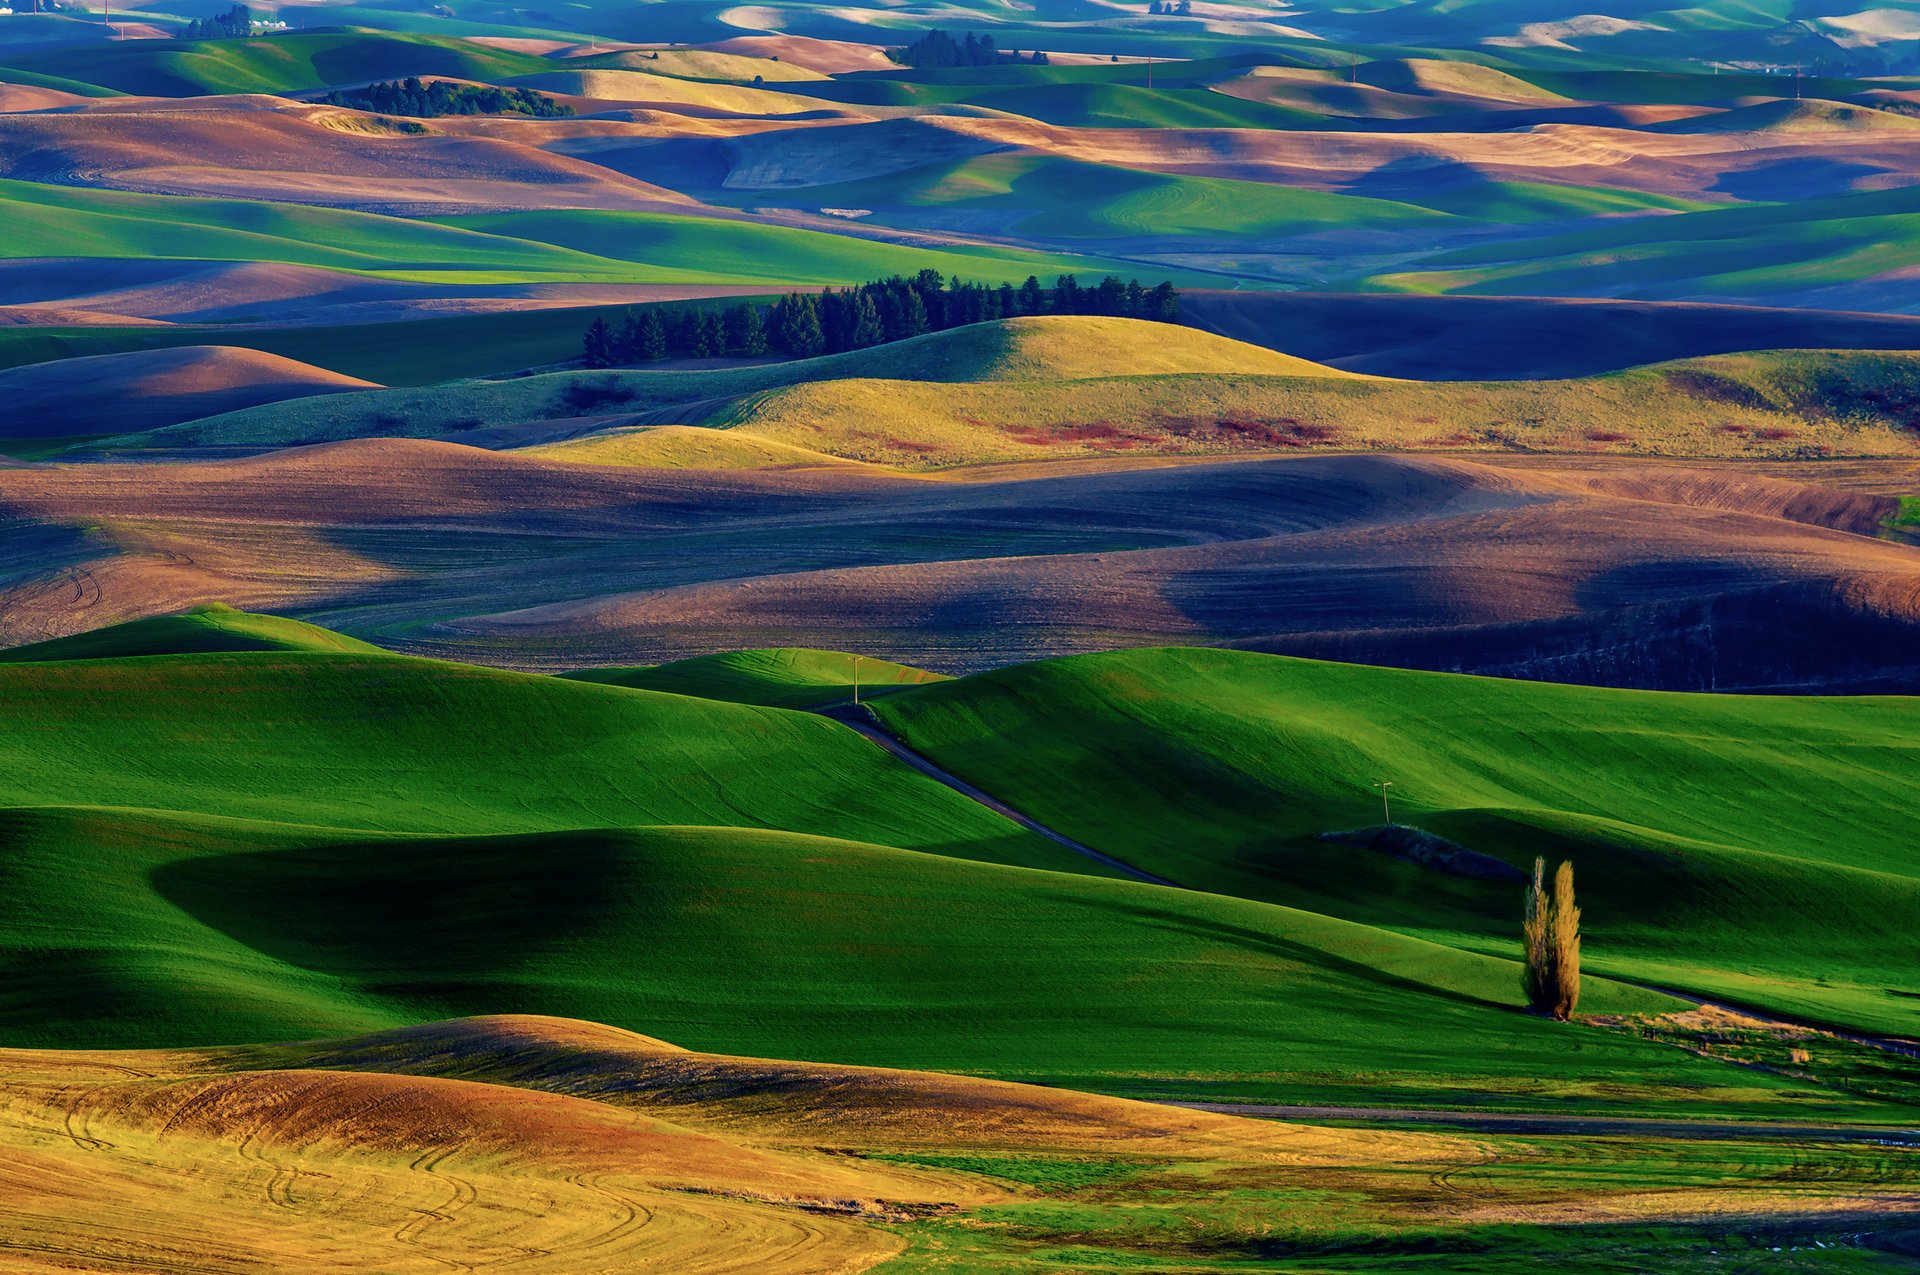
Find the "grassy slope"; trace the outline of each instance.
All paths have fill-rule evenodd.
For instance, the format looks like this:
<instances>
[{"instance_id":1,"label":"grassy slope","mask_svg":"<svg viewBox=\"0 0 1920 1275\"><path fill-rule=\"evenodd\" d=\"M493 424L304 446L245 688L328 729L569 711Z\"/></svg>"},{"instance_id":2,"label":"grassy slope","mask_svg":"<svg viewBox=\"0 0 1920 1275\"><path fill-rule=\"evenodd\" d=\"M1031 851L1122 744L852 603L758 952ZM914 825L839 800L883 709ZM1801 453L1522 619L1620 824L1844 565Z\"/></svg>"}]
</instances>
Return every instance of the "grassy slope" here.
<instances>
[{"instance_id":1,"label":"grassy slope","mask_svg":"<svg viewBox=\"0 0 1920 1275\"><path fill-rule=\"evenodd\" d=\"M442 219L441 224L508 238L532 240L645 266L663 282L755 282L809 284L842 283L931 268L975 281L1019 283L1030 274L1046 275L1075 269L1138 274L1138 265L1014 248L957 247L929 249L799 229L703 217L619 211L560 210L472 215ZM700 262L699 270L686 269L686 262Z\"/></svg>"},{"instance_id":2,"label":"grassy slope","mask_svg":"<svg viewBox=\"0 0 1920 1275\"><path fill-rule=\"evenodd\" d=\"M1788 352L1693 359L1582 380L1472 383L1310 379L1263 376L1117 377L1068 383L1027 382L937 387L882 380L836 380L768 390L687 420L852 460L928 468L973 463L1129 452L1201 453L1311 446L1360 450L1438 447L1453 450L1537 450L1711 457L1912 454L1911 404L1920 393L1920 359L1912 355L1844 352Z\"/></svg>"},{"instance_id":3,"label":"grassy slope","mask_svg":"<svg viewBox=\"0 0 1920 1275\"><path fill-rule=\"evenodd\" d=\"M458 217L437 222L281 204L77 189L0 180L0 214L10 229L0 248L4 257L120 257L255 261L315 266L387 278L452 282L581 281L807 284L846 283L931 267L977 280L1020 282L1027 274L1127 268L1121 264L1017 249L922 249L813 231L693 216L577 210Z\"/></svg>"},{"instance_id":4,"label":"grassy slope","mask_svg":"<svg viewBox=\"0 0 1920 1275\"><path fill-rule=\"evenodd\" d=\"M1920 794L1920 710L1912 700L1672 695L1502 681L1326 664L1230 651L1161 650L1083 657L997 671L876 701L882 720L939 763L1066 833L1188 885L1286 901L1492 950L1511 951L1516 887L1442 875L1378 853L1313 841L1314 834L1380 822L1375 779L1393 780L1396 817L1523 865L1537 852L1576 860L1587 910L1588 967L1862 1027L1910 1034L1917 1031L1914 922L1920 891L1909 855L1910 811Z\"/></svg>"},{"instance_id":5,"label":"grassy slope","mask_svg":"<svg viewBox=\"0 0 1920 1275\"><path fill-rule=\"evenodd\" d=\"M9 227L0 254L10 258L50 257L159 258L278 262L397 277L428 271L472 271L479 277L617 278L629 272L619 263L553 246L472 233L428 222L347 211L248 201L152 195L58 187L8 180L0 181L0 215Z\"/></svg>"},{"instance_id":6,"label":"grassy slope","mask_svg":"<svg viewBox=\"0 0 1920 1275\"><path fill-rule=\"evenodd\" d=\"M391 657L262 653L9 665L1 668L0 841L10 885L0 903L1 1023L14 1043L260 1040L498 1009L579 1015L742 1052L957 1068L1122 1086L1144 1077L1204 1091L1181 1076L1223 1076L1227 1092L1335 1093L1360 1079L1423 1101L1464 1089L1543 1099L1588 1094L1606 1073L1634 1073L1636 1102L1768 1100L1793 1086L1764 1081L1741 1097L1722 1088L1737 1078L1683 1054L1593 1029L1558 1030L1517 1013L1511 963L1261 903L980 863L951 855L1087 866L912 773L835 724L797 713ZM1595 1008L1658 1009L1665 1001L1596 985Z\"/></svg>"},{"instance_id":7,"label":"grassy slope","mask_svg":"<svg viewBox=\"0 0 1920 1275\"><path fill-rule=\"evenodd\" d=\"M1221 238L1293 235L1329 230L1407 230L1446 222L1441 213L1400 202L1214 177L1153 173L1024 153L1004 153L924 166L882 176L782 193L782 199L822 207L975 212L1005 218L1019 232L1050 240L1093 240L1136 237Z\"/></svg>"},{"instance_id":8,"label":"grassy slope","mask_svg":"<svg viewBox=\"0 0 1920 1275\"><path fill-rule=\"evenodd\" d=\"M969 326L860 351L768 365L700 371L630 370L558 373L509 380L330 396L328 405L283 404L278 412L248 410L220 415L154 437L169 441L268 443L380 435L431 436L476 423L488 425L580 415L583 411L626 412L705 399L732 397L796 383L862 377L947 382L1074 379L1124 367L1150 372L1240 372L1342 378L1344 374L1258 347L1193 330L1126 320L1073 316L1033 318ZM364 368L421 357L434 366L448 365L492 338L510 338L520 323L566 339L572 354L585 321L579 311L525 316L487 316L505 323L451 320L380 326L388 339L414 337L409 346L338 347L337 340L360 332L350 327L317 338L330 348L304 350L303 361L324 362L323 356ZM279 339L301 341L301 330L291 330Z\"/></svg>"},{"instance_id":9,"label":"grassy slope","mask_svg":"<svg viewBox=\"0 0 1920 1275\"><path fill-rule=\"evenodd\" d=\"M615 667L579 670L559 676L584 681L781 708L805 708L849 698L853 690L856 656L846 653L806 649L778 648L714 654L657 666ZM871 657L861 657L858 669L860 687L887 689L946 680L943 675Z\"/></svg>"},{"instance_id":10,"label":"grassy slope","mask_svg":"<svg viewBox=\"0 0 1920 1275\"><path fill-rule=\"evenodd\" d=\"M239 611L219 604L208 604L178 615L156 617L107 627L68 637L0 650L0 662L59 661L181 654L253 651L300 651L381 654L378 648L345 635L294 620Z\"/></svg>"},{"instance_id":11,"label":"grassy slope","mask_svg":"<svg viewBox=\"0 0 1920 1275\"><path fill-rule=\"evenodd\" d=\"M1093 1087L1338 1096L1360 1083L1411 1101L1475 1101L1492 1092L1523 1102L1772 1103L1799 1086L1759 1081L1602 1029L1560 1029L1516 1013L1512 964L1290 909L1067 874L1036 873L823 838L732 828L665 828L399 841L289 825L95 811L43 810L0 813L15 888L0 907L9 976L8 1039L20 1043L178 1042L286 1038L499 1009L582 1015L712 1049L1032 1077ZM1668 1002L1596 984L1589 997L1597 1008L1657 1010ZM765 784L783 773L741 768Z\"/></svg>"},{"instance_id":12,"label":"grassy slope","mask_svg":"<svg viewBox=\"0 0 1920 1275\"><path fill-rule=\"evenodd\" d=\"M535 832L577 827L711 823L774 827L919 848L1008 856L1017 863L1058 863L1062 856L977 807L887 763L873 747L826 720L775 711L392 656L258 653L9 665L0 670L0 716L38 728L6 732L0 800L10 805L97 805L401 833ZM778 783L740 782L741 776L780 775Z\"/></svg>"},{"instance_id":13,"label":"grassy slope","mask_svg":"<svg viewBox=\"0 0 1920 1275\"><path fill-rule=\"evenodd\" d=\"M1712 296L1761 298L1790 291L1869 279L1910 266L1920 242L1914 212L1920 209L1920 190L1908 187L1784 204L1747 205L1629 220L1557 236L1457 250L1428 258L1415 269L1374 276L1371 286L1407 291L1505 295L1608 295L1655 299Z\"/></svg>"},{"instance_id":14,"label":"grassy slope","mask_svg":"<svg viewBox=\"0 0 1920 1275\"><path fill-rule=\"evenodd\" d=\"M1920 399L1920 355L1873 352L1793 352L1714 356L1569 381L1427 382L1361 379L1239 345L1209 346L1167 331L1164 349L1093 343L1077 356L1074 341L1026 342L1004 355L1005 336L983 327L812 361L723 370L575 372L411 390L351 392L240 411L120 440L129 446L274 446L368 436L452 437L478 426L689 405L678 423L724 431L709 449L692 446L683 430L654 444L632 433L575 444L595 454L544 451L553 458L678 465L710 457L725 467L856 461L920 469L986 462L1145 452L1195 454L1283 448L1528 450L1735 458L1913 454L1912 404ZM1268 367L1312 375L1178 372L1180 366L1263 362ZM1071 377L1108 368L1163 368L1153 375Z\"/></svg>"}]
</instances>

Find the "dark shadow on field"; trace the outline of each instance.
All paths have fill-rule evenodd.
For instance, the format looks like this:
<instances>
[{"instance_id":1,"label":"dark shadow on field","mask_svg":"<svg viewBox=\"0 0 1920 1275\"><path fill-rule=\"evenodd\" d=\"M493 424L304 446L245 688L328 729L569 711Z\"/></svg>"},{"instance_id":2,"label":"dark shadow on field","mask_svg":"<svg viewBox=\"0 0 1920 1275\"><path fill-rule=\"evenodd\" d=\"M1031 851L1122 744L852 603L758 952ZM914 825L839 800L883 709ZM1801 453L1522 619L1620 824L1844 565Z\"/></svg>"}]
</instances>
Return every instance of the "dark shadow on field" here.
<instances>
[{"instance_id":1,"label":"dark shadow on field","mask_svg":"<svg viewBox=\"0 0 1920 1275\"><path fill-rule=\"evenodd\" d=\"M1795 202L1822 195L1842 195L1862 188L1861 183L1869 179L1884 179L1889 170L1882 166L1824 157L1805 156L1784 159L1750 168L1725 170L1708 189L1744 201L1769 202Z\"/></svg>"},{"instance_id":2,"label":"dark shadow on field","mask_svg":"<svg viewBox=\"0 0 1920 1275\"><path fill-rule=\"evenodd\" d=\"M1469 1006L1523 1013L1517 1004L1467 994L1438 985L1406 978L1308 944L1283 938L1265 932L1181 914L1169 909L1088 897L1079 901L1084 907L1115 912L1158 929L1233 946L1297 964L1308 969L1329 970L1368 983Z\"/></svg>"},{"instance_id":3,"label":"dark shadow on field","mask_svg":"<svg viewBox=\"0 0 1920 1275\"><path fill-rule=\"evenodd\" d=\"M199 921L278 961L334 977L363 981L384 992L418 1001L442 1001L448 983L457 983L469 1005L473 988L499 978L563 940L575 941L618 916L623 902L646 887L638 877L645 865L610 834L563 833L487 838L445 837L356 842L193 858L159 866L149 876L156 891Z\"/></svg>"}]
</instances>

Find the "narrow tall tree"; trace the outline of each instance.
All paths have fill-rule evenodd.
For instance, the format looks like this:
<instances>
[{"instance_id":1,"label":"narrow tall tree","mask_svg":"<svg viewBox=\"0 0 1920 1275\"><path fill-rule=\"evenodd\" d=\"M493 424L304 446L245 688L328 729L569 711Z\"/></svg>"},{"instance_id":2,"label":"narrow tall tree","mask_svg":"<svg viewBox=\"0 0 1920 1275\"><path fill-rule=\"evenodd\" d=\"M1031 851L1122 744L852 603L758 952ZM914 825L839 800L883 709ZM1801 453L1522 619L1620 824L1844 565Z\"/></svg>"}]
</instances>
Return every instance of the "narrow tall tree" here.
<instances>
[{"instance_id":1,"label":"narrow tall tree","mask_svg":"<svg viewBox=\"0 0 1920 1275\"><path fill-rule=\"evenodd\" d=\"M775 325L775 343L784 351L797 357L806 358L818 356L826 349L818 304L812 296L795 292L782 300Z\"/></svg>"},{"instance_id":2,"label":"narrow tall tree","mask_svg":"<svg viewBox=\"0 0 1920 1275\"><path fill-rule=\"evenodd\" d=\"M1570 1020L1577 1006L1580 994L1580 911L1575 902L1573 864L1564 860L1557 869L1554 881L1551 922L1548 937L1553 958L1554 988L1553 1016L1562 1021Z\"/></svg>"},{"instance_id":3,"label":"narrow tall tree","mask_svg":"<svg viewBox=\"0 0 1920 1275\"><path fill-rule=\"evenodd\" d=\"M611 366L615 356L615 337L612 329L603 318L596 317L585 333L583 341L583 360L589 367L602 368Z\"/></svg>"},{"instance_id":4,"label":"narrow tall tree","mask_svg":"<svg viewBox=\"0 0 1920 1275\"><path fill-rule=\"evenodd\" d=\"M870 294L861 291L853 297L846 343L848 349L863 349L882 343L884 334L879 315Z\"/></svg>"},{"instance_id":5,"label":"narrow tall tree","mask_svg":"<svg viewBox=\"0 0 1920 1275\"><path fill-rule=\"evenodd\" d=\"M640 321L636 345L636 358L645 361L658 361L666 357L668 348L668 335L666 327L656 309L649 308Z\"/></svg>"},{"instance_id":6,"label":"narrow tall tree","mask_svg":"<svg viewBox=\"0 0 1920 1275\"><path fill-rule=\"evenodd\" d=\"M1524 898L1523 943L1524 957L1522 985L1528 1007L1538 1013L1546 1013L1552 1002L1551 956L1548 940L1548 925L1550 906L1545 889L1545 859L1537 856Z\"/></svg>"},{"instance_id":7,"label":"narrow tall tree","mask_svg":"<svg viewBox=\"0 0 1920 1275\"><path fill-rule=\"evenodd\" d=\"M728 345L731 352L744 357L760 357L767 353L768 345L764 325L758 304L747 301L728 313Z\"/></svg>"},{"instance_id":8,"label":"narrow tall tree","mask_svg":"<svg viewBox=\"0 0 1920 1275\"><path fill-rule=\"evenodd\" d=\"M1180 318L1178 294L1169 281L1163 281L1148 292L1142 317L1165 323L1178 323Z\"/></svg>"},{"instance_id":9,"label":"narrow tall tree","mask_svg":"<svg viewBox=\"0 0 1920 1275\"><path fill-rule=\"evenodd\" d=\"M1019 290L1019 313L1023 315L1039 315L1045 307L1045 293L1036 276L1029 275Z\"/></svg>"}]
</instances>

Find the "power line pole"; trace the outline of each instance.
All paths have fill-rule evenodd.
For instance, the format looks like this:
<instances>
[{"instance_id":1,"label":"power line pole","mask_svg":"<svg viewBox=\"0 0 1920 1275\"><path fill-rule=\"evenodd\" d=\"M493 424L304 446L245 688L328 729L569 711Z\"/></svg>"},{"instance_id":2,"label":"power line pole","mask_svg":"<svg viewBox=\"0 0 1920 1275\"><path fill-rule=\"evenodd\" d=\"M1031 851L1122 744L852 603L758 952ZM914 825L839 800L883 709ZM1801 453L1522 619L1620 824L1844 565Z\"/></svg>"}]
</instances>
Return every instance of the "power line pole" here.
<instances>
[{"instance_id":1,"label":"power line pole","mask_svg":"<svg viewBox=\"0 0 1920 1275\"><path fill-rule=\"evenodd\" d=\"M1383 803L1383 813L1386 825L1390 827L1392 823L1388 790L1393 786L1392 781L1380 780L1372 784L1381 791Z\"/></svg>"},{"instance_id":2,"label":"power line pole","mask_svg":"<svg viewBox=\"0 0 1920 1275\"><path fill-rule=\"evenodd\" d=\"M854 658L853 671L853 703L855 707L859 706L860 683L859 681L860 665L866 657L857 654Z\"/></svg>"}]
</instances>

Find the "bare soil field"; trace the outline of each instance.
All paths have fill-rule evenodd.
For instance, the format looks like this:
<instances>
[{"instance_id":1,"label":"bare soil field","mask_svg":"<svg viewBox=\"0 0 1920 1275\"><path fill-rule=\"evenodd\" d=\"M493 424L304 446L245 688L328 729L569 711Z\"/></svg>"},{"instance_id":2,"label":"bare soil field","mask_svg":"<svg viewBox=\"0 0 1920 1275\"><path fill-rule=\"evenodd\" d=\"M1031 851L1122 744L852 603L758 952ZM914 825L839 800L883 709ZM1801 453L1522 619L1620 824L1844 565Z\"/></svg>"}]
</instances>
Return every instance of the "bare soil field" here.
<instances>
[{"instance_id":1,"label":"bare soil field","mask_svg":"<svg viewBox=\"0 0 1920 1275\"><path fill-rule=\"evenodd\" d=\"M1911 640L1920 628L1920 548L1877 537L1919 475L1911 462L1846 462L1827 485L1821 464L1690 467L1616 459L1329 456L1166 465L1030 466L959 481L898 476L868 469L665 470L567 464L426 441L374 440L298 449L238 461L22 467L0 472L0 513L14 530L0 564L0 636L16 644L205 601L283 610L401 650L524 667L650 663L712 650L782 645L860 648L950 671L1114 645L1227 643L1380 662L1619 685L1697 689L1920 686Z\"/></svg>"}]
</instances>

